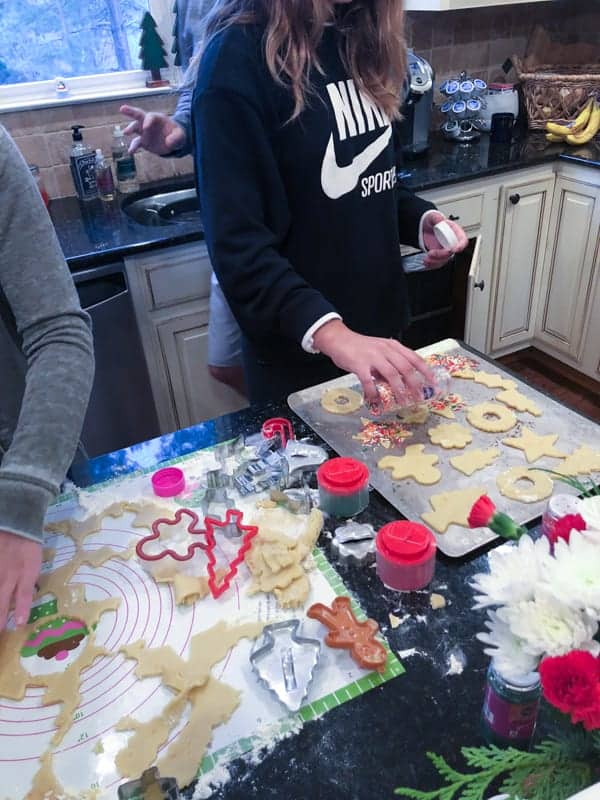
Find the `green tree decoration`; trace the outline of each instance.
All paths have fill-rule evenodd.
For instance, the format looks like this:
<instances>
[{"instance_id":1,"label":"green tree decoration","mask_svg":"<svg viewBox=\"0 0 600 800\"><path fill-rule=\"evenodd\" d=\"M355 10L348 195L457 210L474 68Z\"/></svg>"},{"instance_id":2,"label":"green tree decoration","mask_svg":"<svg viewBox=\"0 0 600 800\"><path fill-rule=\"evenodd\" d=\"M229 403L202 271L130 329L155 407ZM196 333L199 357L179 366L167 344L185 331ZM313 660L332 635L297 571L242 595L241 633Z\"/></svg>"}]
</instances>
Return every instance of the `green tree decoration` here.
<instances>
[{"instance_id":1,"label":"green tree decoration","mask_svg":"<svg viewBox=\"0 0 600 800\"><path fill-rule=\"evenodd\" d=\"M166 52L163 45L163 42L157 30L157 26L155 20L149 12L145 12L141 24L142 34L140 40L140 50L139 57L142 63L142 68L150 72L151 78L146 81L147 87L155 87L168 85L169 81L163 79L161 73L161 69L167 67Z\"/></svg>"},{"instance_id":2,"label":"green tree decoration","mask_svg":"<svg viewBox=\"0 0 600 800\"><path fill-rule=\"evenodd\" d=\"M174 56L174 66L180 67L182 65L179 36L179 13L177 0L175 0L172 11L173 11L174 21L172 32L173 41L172 43L171 52Z\"/></svg>"}]
</instances>

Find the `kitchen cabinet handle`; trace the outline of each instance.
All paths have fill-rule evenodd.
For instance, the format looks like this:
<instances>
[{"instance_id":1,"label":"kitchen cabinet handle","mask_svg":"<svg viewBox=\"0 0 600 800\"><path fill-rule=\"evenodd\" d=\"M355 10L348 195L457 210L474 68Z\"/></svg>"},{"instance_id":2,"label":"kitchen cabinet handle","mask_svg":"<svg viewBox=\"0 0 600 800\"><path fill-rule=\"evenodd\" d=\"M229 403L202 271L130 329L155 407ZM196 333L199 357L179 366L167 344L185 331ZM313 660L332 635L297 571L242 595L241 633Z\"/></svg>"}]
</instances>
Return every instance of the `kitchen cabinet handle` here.
<instances>
[{"instance_id":1,"label":"kitchen cabinet handle","mask_svg":"<svg viewBox=\"0 0 600 800\"><path fill-rule=\"evenodd\" d=\"M516 193L511 195L510 195L509 199L510 201L513 205L517 205L520 201L521 198L520 194Z\"/></svg>"},{"instance_id":2,"label":"kitchen cabinet handle","mask_svg":"<svg viewBox=\"0 0 600 800\"><path fill-rule=\"evenodd\" d=\"M460 220L460 216L451 214L447 218L451 221L458 221Z\"/></svg>"},{"instance_id":3,"label":"kitchen cabinet handle","mask_svg":"<svg viewBox=\"0 0 600 800\"><path fill-rule=\"evenodd\" d=\"M486 281L482 280L473 284L473 288L478 289L482 291L484 291L485 287L485 282Z\"/></svg>"}]
</instances>

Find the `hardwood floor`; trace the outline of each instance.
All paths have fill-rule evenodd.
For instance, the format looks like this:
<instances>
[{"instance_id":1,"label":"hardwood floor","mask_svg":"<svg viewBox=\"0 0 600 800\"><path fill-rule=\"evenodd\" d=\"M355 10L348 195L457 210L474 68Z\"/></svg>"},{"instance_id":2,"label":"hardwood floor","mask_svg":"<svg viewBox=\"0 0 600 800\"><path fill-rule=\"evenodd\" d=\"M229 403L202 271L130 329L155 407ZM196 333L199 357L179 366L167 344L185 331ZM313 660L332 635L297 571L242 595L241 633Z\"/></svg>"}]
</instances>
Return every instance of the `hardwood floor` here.
<instances>
[{"instance_id":1,"label":"hardwood floor","mask_svg":"<svg viewBox=\"0 0 600 800\"><path fill-rule=\"evenodd\" d=\"M499 358L498 361L516 373L535 387L547 392L558 400L572 407L600 423L600 383L574 370L568 366L534 348L528 348L518 352Z\"/></svg>"}]
</instances>

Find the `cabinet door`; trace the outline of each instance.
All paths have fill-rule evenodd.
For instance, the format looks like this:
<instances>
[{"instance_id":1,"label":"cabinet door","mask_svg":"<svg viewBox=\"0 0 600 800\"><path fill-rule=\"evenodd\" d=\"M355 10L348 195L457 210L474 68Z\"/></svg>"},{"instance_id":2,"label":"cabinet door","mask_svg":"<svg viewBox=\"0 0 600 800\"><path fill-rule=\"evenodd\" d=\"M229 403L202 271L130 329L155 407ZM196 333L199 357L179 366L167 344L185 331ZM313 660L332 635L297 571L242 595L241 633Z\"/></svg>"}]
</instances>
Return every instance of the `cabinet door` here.
<instances>
[{"instance_id":1,"label":"cabinet door","mask_svg":"<svg viewBox=\"0 0 600 800\"><path fill-rule=\"evenodd\" d=\"M549 224L554 178L527 183L516 181L502 187L499 204L498 245L496 253L497 288L492 337L493 350L507 352L529 343L534 333L536 308Z\"/></svg>"},{"instance_id":2,"label":"cabinet door","mask_svg":"<svg viewBox=\"0 0 600 800\"><path fill-rule=\"evenodd\" d=\"M488 302L485 281L480 277L481 257L481 236L477 236L468 276L467 289L467 298L465 328L465 342L473 347L483 351L485 347L487 315L478 313L478 307L481 303L486 308Z\"/></svg>"},{"instance_id":3,"label":"cabinet door","mask_svg":"<svg viewBox=\"0 0 600 800\"><path fill-rule=\"evenodd\" d=\"M540 299L536 337L556 351L558 356L565 353L578 363L582 355L583 331L592 296L595 252L600 224L600 190L591 184L571 178L558 177L555 191L548 246Z\"/></svg>"},{"instance_id":4,"label":"cabinet door","mask_svg":"<svg viewBox=\"0 0 600 800\"><path fill-rule=\"evenodd\" d=\"M232 389L214 380L208 372L208 312L195 312L182 315L159 324L157 330L165 370L168 376L175 410L177 428L184 428L226 413L237 411L246 406L248 401Z\"/></svg>"}]
</instances>

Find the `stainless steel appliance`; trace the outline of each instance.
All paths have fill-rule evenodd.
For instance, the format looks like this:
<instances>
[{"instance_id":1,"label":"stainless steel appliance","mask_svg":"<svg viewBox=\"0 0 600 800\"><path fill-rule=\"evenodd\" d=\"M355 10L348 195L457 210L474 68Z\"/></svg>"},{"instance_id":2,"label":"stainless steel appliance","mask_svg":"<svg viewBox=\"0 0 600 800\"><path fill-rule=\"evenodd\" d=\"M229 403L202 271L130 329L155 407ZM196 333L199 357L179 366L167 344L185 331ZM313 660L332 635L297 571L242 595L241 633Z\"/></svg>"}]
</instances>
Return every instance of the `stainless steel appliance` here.
<instances>
[{"instance_id":1,"label":"stainless steel appliance","mask_svg":"<svg viewBox=\"0 0 600 800\"><path fill-rule=\"evenodd\" d=\"M117 262L72 273L82 307L90 314L93 324L96 371L90 402L84 424L81 440L86 457L95 457L160 435L160 430L148 373L123 262Z\"/></svg>"},{"instance_id":2,"label":"stainless steel appliance","mask_svg":"<svg viewBox=\"0 0 600 800\"><path fill-rule=\"evenodd\" d=\"M430 64L423 58L415 54L413 50L408 49L408 65L409 75L407 96L402 110L403 118L399 126L400 139L404 156L408 158L424 155L428 149L433 105L434 83L434 71Z\"/></svg>"}]
</instances>

